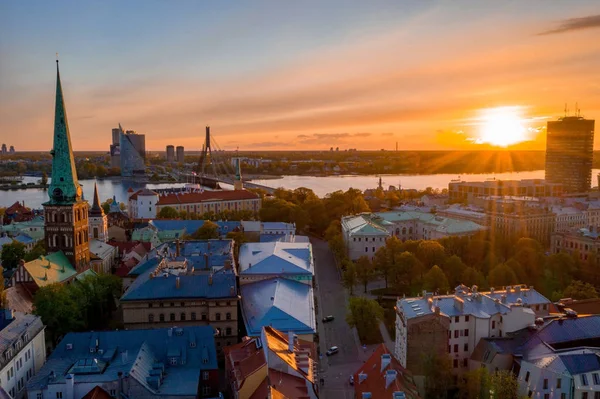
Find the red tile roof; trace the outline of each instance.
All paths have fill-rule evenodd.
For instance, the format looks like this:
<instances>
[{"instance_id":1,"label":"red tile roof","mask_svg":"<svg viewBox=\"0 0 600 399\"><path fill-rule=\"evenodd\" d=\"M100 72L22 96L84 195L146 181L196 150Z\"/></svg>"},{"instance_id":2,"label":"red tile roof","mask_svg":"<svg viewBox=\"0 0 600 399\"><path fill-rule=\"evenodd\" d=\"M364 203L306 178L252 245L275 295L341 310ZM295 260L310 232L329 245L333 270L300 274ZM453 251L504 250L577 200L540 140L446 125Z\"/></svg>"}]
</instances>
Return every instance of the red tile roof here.
<instances>
[{"instance_id":1,"label":"red tile roof","mask_svg":"<svg viewBox=\"0 0 600 399\"><path fill-rule=\"evenodd\" d=\"M240 388L244 385L246 378L257 371L261 368L266 366L266 362L263 349L256 347L256 339L250 339L243 342L223 348L228 370L229 371L233 371Z\"/></svg>"},{"instance_id":2,"label":"red tile roof","mask_svg":"<svg viewBox=\"0 0 600 399\"><path fill-rule=\"evenodd\" d=\"M363 392L370 392L373 398L391 398L393 393L399 391L403 391L408 399L418 399L419 397L412 375L406 369L402 367L398 360L392 355L384 344L380 344L371 356L354 375L354 379L355 397L361 398ZM397 373L396 377L386 389L386 372L394 369ZM390 364L381 370L382 355L389 354L391 358ZM366 374L366 379L360 381L359 374Z\"/></svg>"},{"instance_id":3,"label":"red tile roof","mask_svg":"<svg viewBox=\"0 0 600 399\"><path fill-rule=\"evenodd\" d=\"M151 250L151 243L147 242L131 241L133 242L120 242L111 240L106 243L112 246L118 248L118 252L120 256L133 250L142 256ZM141 245L145 249L143 250L137 247Z\"/></svg>"},{"instance_id":4,"label":"red tile roof","mask_svg":"<svg viewBox=\"0 0 600 399\"><path fill-rule=\"evenodd\" d=\"M113 397L102 388L100 386L96 386L81 399L113 399Z\"/></svg>"},{"instance_id":5,"label":"red tile roof","mask_svg":"<svg viewBox=\"0 0 600 399\"><path fill-rule=\"evenodd\" d=\"M278 371L273 369L269 369L269 379L271 383L271 388L276 391L276 395L279 394L279 397L290 398L310 398L305 379L300 377L294 376L290 374ZM380 398L377 396L373 396L373 398Z\"/></svg>"},{"instance_id":6,"label":"red tile roof","mask_svg":"<svg viewBox=\"0 0 600 399\"><path fill-rule=\"evenodd\" d=\"M159 197L158 205L188 204L212 201L231 201L242 200L259 199L258 195L249 191L243 190L217 190L215 191L206 191L199 193L185 193L169 194Z\"/></svg>"}]
</instances>

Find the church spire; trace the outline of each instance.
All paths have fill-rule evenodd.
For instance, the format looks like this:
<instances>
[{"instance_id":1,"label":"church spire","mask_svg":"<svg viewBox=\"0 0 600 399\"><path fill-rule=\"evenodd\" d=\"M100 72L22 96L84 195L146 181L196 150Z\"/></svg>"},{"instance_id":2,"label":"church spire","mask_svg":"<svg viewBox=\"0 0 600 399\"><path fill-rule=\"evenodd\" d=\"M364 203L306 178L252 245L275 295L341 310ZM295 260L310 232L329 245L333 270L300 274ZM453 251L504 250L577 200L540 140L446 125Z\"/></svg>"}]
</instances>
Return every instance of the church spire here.
<instances>
[{"instance_id":1,"label":"church spire","mask_svg":"<svg viewBox=\"0 0 600 399\"><path fill-rule=\"evenodd\" d=\"M236 164L235 162L236 168L236 172L234 180L234 190L242 190L243 188L243 184L241 170L241 163L239 158L236 158Z\"/></svg>"},{"instance_id":2,"label":"church spire","mask_svg":"<svg viewBox=\"0 0 600 399\"><path fill-rule=\"evenodd\" d=\"M101 204L98 192L97 183L95 183L94 186L94 192L93 203L91 208L89 212L89 216L91 217L96 216L102 216L104 215L104 211L102 207L101 208Z\"/></svg>"},{"instance_id":3,"label":"church spire","mask_svg":"<svg viewBox=\"0 0 600 399\"><path fill-rule=\"evenodd\" d=\"M76 171L69 130L58 64L57 60L57 73L56 96L55 109L54 138L52 153L52 176L49 193L51 203L71 203L81 201L82 193L78 180Z\"/></svg>"}]
</instances>

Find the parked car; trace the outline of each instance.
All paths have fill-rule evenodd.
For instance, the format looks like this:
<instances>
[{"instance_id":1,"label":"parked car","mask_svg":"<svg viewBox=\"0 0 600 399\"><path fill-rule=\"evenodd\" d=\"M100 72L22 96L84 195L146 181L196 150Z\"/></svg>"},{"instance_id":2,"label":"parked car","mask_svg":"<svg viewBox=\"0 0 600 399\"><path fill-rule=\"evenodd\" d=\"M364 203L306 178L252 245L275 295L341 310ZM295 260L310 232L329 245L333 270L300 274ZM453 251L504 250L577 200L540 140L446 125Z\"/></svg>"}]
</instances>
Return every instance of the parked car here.
<instances>
[{"instance_id":1,"label":"parked car","mask_svg":"<svg viewBox=\"0 0 600 399\"><path fill-rule=\"evenodd\" d=\"M350 385L354 385L354 379L353 375L350 375L349 379L349 383Z\"/></svg>"},{"instance_id":2,"label":"parked car","mask_svg":"<svg viewBox=\"0 0 600 399\"><path fill-rule=\"evenodd\" d=\"M327 315L329 316L325 316L322 320L324 324L325 323L330 322L334 320L334 316L332 315Z\"/></svg>"},{"instance_id":3,"label":"parked car","mask_svg":"<svg viewBox=\"0 0 600 399\"><path fill-rule=\"evenodd\" d=\"M331 346L327 352L326 351L326 356L331 356L338 353L339 352L339 348L336 346Z\"/></svg>"}]
</instances>

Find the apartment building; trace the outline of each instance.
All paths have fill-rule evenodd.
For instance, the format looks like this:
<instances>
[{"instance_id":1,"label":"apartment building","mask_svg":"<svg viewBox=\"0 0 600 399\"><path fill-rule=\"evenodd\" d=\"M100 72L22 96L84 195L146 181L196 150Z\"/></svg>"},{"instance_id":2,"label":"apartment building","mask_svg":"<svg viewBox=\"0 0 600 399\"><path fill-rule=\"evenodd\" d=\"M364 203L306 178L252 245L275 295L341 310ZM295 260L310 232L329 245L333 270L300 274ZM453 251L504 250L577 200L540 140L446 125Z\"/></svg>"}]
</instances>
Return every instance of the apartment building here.
<instances>
[{"instance_id":1,"label":"apartment building","mask_svg":"<svg viewBox=\"0 0 600 399\"><path fill-rule=\"evenodd\" d=\"M541 179L507 180L493 180L473 182L457 181L451 181L448 186L448 192L450 201L462 201L481 196L516 196L539 197L555 197L560 195L564 191L561 183L551 183Z\"/></svg>"}]
</instances>

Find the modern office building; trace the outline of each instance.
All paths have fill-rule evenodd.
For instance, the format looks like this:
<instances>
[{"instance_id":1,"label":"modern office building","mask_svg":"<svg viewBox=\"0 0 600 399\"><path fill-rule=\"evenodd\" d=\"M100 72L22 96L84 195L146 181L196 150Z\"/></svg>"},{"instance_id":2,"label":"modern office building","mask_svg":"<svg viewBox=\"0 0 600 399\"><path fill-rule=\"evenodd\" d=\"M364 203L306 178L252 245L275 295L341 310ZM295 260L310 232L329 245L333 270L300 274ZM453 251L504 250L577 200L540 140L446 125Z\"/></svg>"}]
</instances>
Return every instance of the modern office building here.
<instances>
[{"instance_id":1,"label":"modern office building","mask_svg":"<svg viewBox=\"0 0 600 399\"><path fill-rule=\"evenodd\" d=\"M2 144L1 151L2 154L7 154L7 146L6 144Z\"/></svg>"},{"instance_id":2,"label":"modern office building","mask_svg":"<svg viewBox=\"0 0 600 399\"><path fill-rule=\"evenodd\" d=\"M169 162L174 162L175 158L174 146L172 145L167 145L166 148L166 161Z\"/></svg>"},{"instance_id":3,"label":"modern office building","mask_svg":"<svg viewBox=\"0 0 600 399\"><path fill-rule=\"evenodd\" d=\"M183 163L184 161L184 147L182 146L177 146L176 149L176 161L180 163Z\"/></svg>"},{"instance_id":4,"label":"modern office building","mask_svg":"<svg viewBox=\"0 0 600 399\"><path fill-rule=\"evenodd\" d=\"M14 154L16 151L14 147L14 146L11 145L9 149L9 153L12 154Z\"/></svg>"},{"instance_id":5,"label":"modern office building","mask_svg":"<svg viewBox=\"0 0 600 399\"><path fill-rule=\"evenodd\" d=\"M112 128L112 141L110 147L110 157L111 168L120 168L120 136L121 128L120 126L117 128Z\"/></svg>"},{"instance_id":6,"label":"modern office building","mask_svg":"<svg viewBox=\"0 0 600 399\"><path fill-rule=\"evenodd\" d=\"M580 116L566 116L556 121L548 121L547 126L547 142L545 176L546 182L562 184L565 192L584 192L590 189L594 138L594 120L587 120Z\"/></svg>"},{"instance_id":7,"label":"modern office building","mask_svg":"<svg viewBox=\"0 0 600 399\"><path fill-rule=\"evenodd\" d=\"M143 176L145 173L145 135L139 134L132 130L128 130L124 134L121 129L120 140L120 153L121 175L124 177Z\"/></svg>"}]
</instances>

